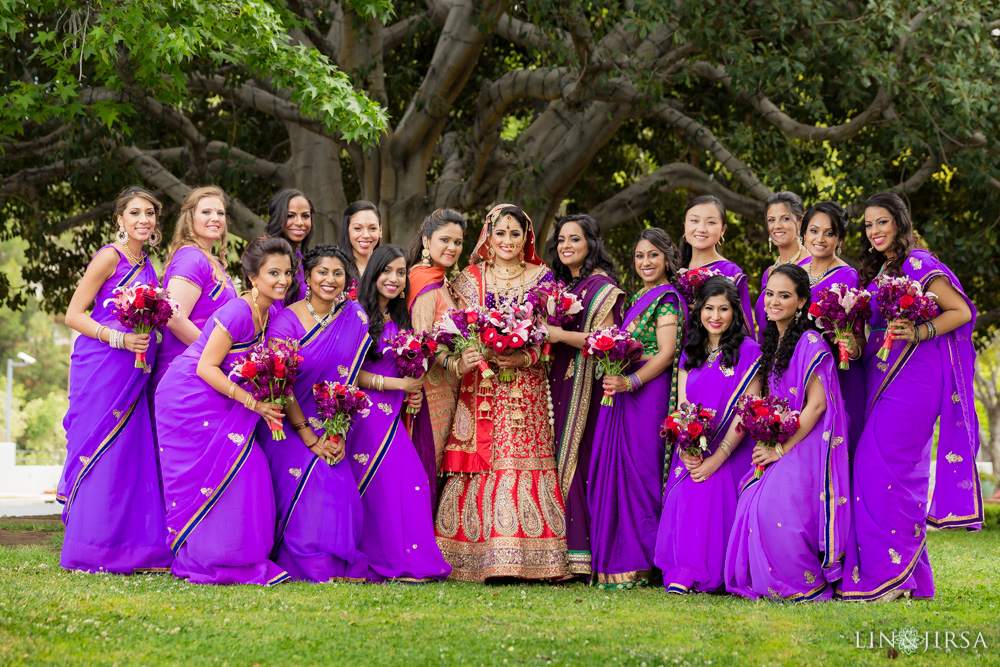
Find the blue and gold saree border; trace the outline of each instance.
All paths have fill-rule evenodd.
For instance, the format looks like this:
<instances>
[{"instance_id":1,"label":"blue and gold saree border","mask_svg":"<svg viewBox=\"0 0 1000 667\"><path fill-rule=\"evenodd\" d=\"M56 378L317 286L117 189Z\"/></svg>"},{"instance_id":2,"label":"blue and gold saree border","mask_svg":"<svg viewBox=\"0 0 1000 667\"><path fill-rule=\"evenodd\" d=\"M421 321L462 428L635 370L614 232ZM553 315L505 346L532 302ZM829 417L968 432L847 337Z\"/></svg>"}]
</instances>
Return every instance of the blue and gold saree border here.
<instances>
[{"instance_id":1,"label":"blue and gold saree border","mask_svg":"<svg viewBox=\"0 0 1000 667\"><path fill-rule=\"evenodd\" d=\"M384 438L376 450L373 456L370 464L366 469L358 483L359 495L363 496L377 471L383 461L394 438L400 423L400 416L398 413L393 421Z\"/></svg>"},{"instance_id":2,"label":"blue and gold saree border","mask_svg":"<svg viewBox=\"0 0 1000 667\"><path fill-rule=\"evenodd\" d=\"M67 516L71 510L74 499L84 478L94 467L100 458L110 447L126 427L132 416L139 399L138 397L122 415L106 437L102 441L77 476L68 498L56 497L59 501L65 504Z\"/></svg>"}]
</instances>

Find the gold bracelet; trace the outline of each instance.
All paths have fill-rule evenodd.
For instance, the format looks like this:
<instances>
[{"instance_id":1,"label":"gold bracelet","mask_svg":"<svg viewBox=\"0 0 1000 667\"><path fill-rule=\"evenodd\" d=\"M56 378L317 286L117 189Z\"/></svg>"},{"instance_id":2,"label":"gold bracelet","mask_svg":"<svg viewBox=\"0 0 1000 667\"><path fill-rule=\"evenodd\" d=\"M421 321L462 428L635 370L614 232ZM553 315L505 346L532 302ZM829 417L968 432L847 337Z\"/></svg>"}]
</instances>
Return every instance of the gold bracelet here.
<instances>
[{"instance_id":1,"label":"gold bracelet","mask_svg":"<svg viewBox=\"0 0 1000 667\"><path fill-rule=\"evenodd\" d=\"M784 451L781 444L776 444L775 448L779 455L779 459L784 457Z\"/></svg>"},{"instance_id":2,"label":"gold bracelet","mask_svg":"<svg viewBox=\"0 0 1000 667\"><path fill-rule=\"evenodd\" d=\"M236 382L232 382L228 392L228 395L229 399L233 399L237 386Z\"/></svg>"},{"instance_id":3,"label":"gold bracelet","mask_svg":"<svg viewBox=\"0 0 1000 667\"><path fill-rule=\"evenodd\" d=\"M723 451L727 459L730 457L733 449L733 445L725 438L721 443L719 448Z\"/></svg>"},{"instance_id":4,"label":"gold bracelet","mask_svg":"<svg viewBox=\"0 0 1000 667\"><path fill-rule=\"evenodd\" d=\"M292 424L292 428L296 431L299 431L305 429L303 428L308 428L308 424L305 420L296 424Z\"/></svg>"}]
</instances>

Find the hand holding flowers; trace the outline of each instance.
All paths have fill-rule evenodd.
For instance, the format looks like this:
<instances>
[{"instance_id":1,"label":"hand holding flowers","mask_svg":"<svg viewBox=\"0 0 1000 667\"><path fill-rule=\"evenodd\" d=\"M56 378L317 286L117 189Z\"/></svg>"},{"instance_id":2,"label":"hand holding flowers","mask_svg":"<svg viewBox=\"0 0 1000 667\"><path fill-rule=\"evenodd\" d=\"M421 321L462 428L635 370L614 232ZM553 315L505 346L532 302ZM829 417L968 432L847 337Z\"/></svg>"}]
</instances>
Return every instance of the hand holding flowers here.
<instances>
[{"instance_id":1,"label":"hand holding flowers","mask_svg":"<svg viewBox=\"0 0 1000 667\"><path fill-rule=\"evenodd\" d=\"M313 395L319 417L323 423L323 438L335 445L343 446L347 434L356 417L367 417L372 402L367 394L356 387L335 382L326 381L313 385ZM343 458L343 453L336 459L324 458L329 465L333 465Z\"/></svg>"},{"instance_id":2,"label":"hand holding flowers","mask_svg":"<svg viewBox=\"0 0 1000 667\"><path fill-rule=\"evenodd\" d=\"M632 338L628 332L615 326L598 330L587 336L582 352L585 357L594 357L598 360L597 377L606 376L620 376L625 369L640 360L643 350L642 344ZM604 384L604 395L601 400L601 405L609 406L613 404L613 395L626 387L627 383L624 379L619 377L615 380L608 377Z\"/></svg>"},{"instance_id":3,"label":"hand holding flowers","mask_svg":"<svg viewBox=\"0 0 1000 667\"><path fill-rule=\"evenodd\" d=\"M478 356L477 366L484 380L494 375L485 360L485 348L481 337L481 333L486 324L487 315L485 310L477 307L465 309L450 309L434 328L433 335L435 341L441 346L453 353L462 355L464 359L472 359ZM476 350L477 355L467 354L470 349Z\"/></svg>"},{"instance_id":4,"label":"hand holding flowers","mask_svg":"<svg viewBox=\"0 0 1000 667\"><path fill-rule=\"evenodd\" d=\"M756 465L754 477L758 479L762 476L767 464L779 460L784 453L777 447L784 443L795 434L799 427L800 411L790 410L789 403L786 399L771 395L760 397L744 393L737 401L737 415L741 418L740 431L749 435L758 444L754 451L753 460Z\"/></svg>"},{"instance_id":5,"label":"hand holding flowers","mask_svg":"<svg viewBox=\"0 0 1000 667\"><path fill-rule=\"evenodd\" d=\"M293 388L299 365L304 360L298 353L298 343L272 339L268 344L259 343L252 347L248 353L234 362L231 370L230 377L234 375L246 381L245 388L256 401L282 406L294 402ZM277 417L270 414L264 414L274 440L285 440L280 413Z\"/></svg>"},{"instance_id":6,"label":"hand holding flowers","mask_svg":"<svg viewBox=\"0 0 1000 667\"><path fill-rule=\"evenodd\" d=\"M849 288L845 284L838 283L821 291L813 301L809 309L809 315L826 334L832 337L838 342L839 352L839 369L849 369L851 346L846 339L862 335L864 331L864 324L872 317L871 296L865 289Z\"/></svg>"},{"instance_id":7,"label":"hand holding flowers","mask_svg":"<svg viewBox=\"0 0 1000 667\"><path fill-rule=\"evenodd\" d=\"M162 330L170 319L179 312L179 304L171 298L166 290L155 285L146 285L140 284L129 287L122 287L114 289L115 297L105 300L105 305L113 304L116 317L121 324L141 336L155 332L158 342L162 339ZM152 370L146 362L147 337L144 345L135 345L135 368L141 368L147 373Z\"/></svg>"},{"instance_id":8,"label":"hand holding flowers","mask_svg":"<svg viewBox=\"0 0 1000 667\"><path fill-rule=\"evenodd\" d=\"M887 361L893 341L896 337L903 337L909 342L916 342L915 326L933 319L937 314L936 295L930 292L924 293L919 282L911 280L905 276L895 277L882 274L875 279L876 290L873 296L876 308L889 324L884 342L876 355L882 361Z\"/></svg>"},{"instance_id":9,"label":"hand holding flowers","mask_svg":"<svg viewBox=\"0 0 1000 667\"><path fill-rule=\"evenodd\" d=\"M527 302L531 304L541 324L560 329L565 325L572 321L575 316L583 310L583 305L576 294L572 293L562 281L541 283L527 293L526 298ZM551 339L547 337L542 346L541 362L551 359Z\"/></svg>"},{"instance_id":10,"label":"hand holding flowers","mask_svg":"<svg viewBox=\"0 0 1000 667\"><path fill-rule=\"evenodd\" d=\"M435 357L438 350L438 344L432 335L424 332L420 333L412 331L399 331L395 336L381 339L384 345L382 352L395 360L396 368L402 378L421 379L434 362ZM415 414L419 413L420 402L418 394L417 400L413 400L413 394L420 391L419 386L416 391L408 393L406 413Z\"/></svg>"}]
</instances>

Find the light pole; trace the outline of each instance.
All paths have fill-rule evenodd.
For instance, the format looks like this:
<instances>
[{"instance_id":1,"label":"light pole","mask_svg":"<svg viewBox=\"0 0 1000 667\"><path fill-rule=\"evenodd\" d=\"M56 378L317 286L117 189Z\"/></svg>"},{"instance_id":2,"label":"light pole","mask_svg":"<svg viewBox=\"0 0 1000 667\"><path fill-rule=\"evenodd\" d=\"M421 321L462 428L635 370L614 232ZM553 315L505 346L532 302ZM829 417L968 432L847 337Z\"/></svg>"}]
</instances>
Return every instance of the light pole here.
<instances>
[{"instance_id":1,"label":"light pole","mask_svg":"<svg viewBox=\"0 0 1000 667\"><path fill-rule=\"evenodd\" d=\"M37 362L35 358L23 352L18 352L17 357L22 360L19 364L12 359L7 359L7 381L5 442L12 442L11 437L12 404L13 382L13 369L16 367L23 367Z\"/></svg>"}]
</instances>

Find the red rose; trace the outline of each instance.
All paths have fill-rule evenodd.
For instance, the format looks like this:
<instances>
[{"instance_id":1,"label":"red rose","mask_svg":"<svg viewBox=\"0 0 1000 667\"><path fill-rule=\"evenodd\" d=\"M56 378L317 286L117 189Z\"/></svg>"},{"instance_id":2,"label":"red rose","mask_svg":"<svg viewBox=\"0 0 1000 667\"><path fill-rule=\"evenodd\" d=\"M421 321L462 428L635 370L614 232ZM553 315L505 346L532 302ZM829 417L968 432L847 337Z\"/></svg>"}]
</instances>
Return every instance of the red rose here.
<instances>
[{"instance_id":1,"label":"red rose","mask_svg":"<svg viewBox=\"0 0 1000 667\"><path fill-rule=\"evenodd\" d=\"M146 306L144 297L141 294L137 293L135 298L132 304L138 309L142 309Z\"/></svg>"},{"instance_id":2,"label":"red rose","mask_svg":"<svg viewBox=\"0 0 1000 667\"><path fill-rule=\"evenodd\" d=\"M498 335L495 341L492 346L496 352L503 352L510 344L510 337L503 335Z\"/></svg>"},{"instance_id":3,"label":"red rose","mask_svg":"<svg viewBox=\"0 0 1000 667\"><path fill-rule=\"evenodd\" d=\"M668 418L665 423L666 428L676 432L679 430L679 426L676 421L672 418Z\"/></svg>"},{"instance_id":4,"label":"red rose","mask_svg":"<svg viewBox=\"0 0 1000 667\"><path fill-rule=\"evenodd\" d=\"M767 407L763 405L755 405L753 410L756 417L761 418L768 417L771 413Z\"/></svg>"},{"instance_id":5,"label":"red rose","mask_svg":"<svg viewBox=\"0 0 1000 667\"><path fill-rule=\"evenodd\" d=\"M258 372L257 367L255 363L251 361L246 361L243 365L241 369L241 376L248 379L251 379L257 376Z\"/></svg>"},{"instance_id":6,"label":"red rose","mask_svg":"<svg viewBox=\"0 0 1000 667\"><path fill-rule=\"evenodd\" d=\"M819 317L821 314L821 306L817 303L812 303L809 309L809 313L815 317Z\"/></svg>"},{"instance_id":7,"label":"red rose","mask_svg":"<svg viewBox=\"0 0 1000 667\"><path fill-rule=\"evenodd\" d=\"M709 419L714 417L714 416L710 411L706 410L703 410L699 411L698 416Z\"/></svg>"},{"instance_id":8,"label":"red rose","mask_svg":"<svg viewBox=\"0 0 1000 667\"><path fill-rule=\"evenodd\" d=\"M902 309L908 309L912 307L915 301L913 297L908 294L905 294L900 298L899 305Z\"/></svg>"},{"instance_id":9,"label":"red rose","mask_svg":"<svg viewBox=\"0 0 1000 667\"><path fill-rule=\"evenodd\" d=\"M483 341L487 344L491 345L495 343L499 337L497 330L493 327L490 327L483 331L482 336Z\"/></svg>"},{"instance_id":10,"label":"red rose","mask_svg":"<svg viewBox=\"0 0 1000 667\"><path fill-rule=\"evenodd\" d=\"M438 346L437 342L432 339L427 339L426 344L428 349L432 354L437 352Z\"/></svg>"},{"instance_id":11,"label":"red rose","mask_svg":"<svg viewBox=\"0 0 1000 667\"><path fill-rule=\"evenodd\" d=\"M408 348L412 350L415 350L420 349L421 345L419 341L415 339L411 339L408 344Z\"/></svg>"},{"instance_id":12,"label":"red rose","mask_svg":"<svg viewBox=\"0 0 1000 667\"><path fill-rule=\"evenodd\" d=\"M355 287L350 290L349 291L347 295L349 299L357 301L357 288Z\"/></svg>"},{"instance_id":13,"label":"red rose","mask_svg":"<svg viewBox=\"0 0 1000 667\"><path fill-rule=\"evenodd\" d=\"M275 359L274 370L275 377L280 378L284 378L286 370L284 363L279 359Z\"/></svg>"},{"instance_id":14,"label":"red rose","mask_svg":"<svg viewBox=\"0 0 1000 667\"><path fill-rule=\"evenodd\" d=\"M599 351L606 352L615 347L615 340L611 336L603 335L596 338L594 345Z\"/></svg>"},{"instance_id":15,"label":"red rose","mask_svg":"<svg viewBox=\"0 0 1000 667\"><path fill-rule=\"evenodd\" d=\"M561 307L563 310L567 310L571 307L573 303L572 299L568 297L564 297L562 300Z\"/></svg>"},{"instance_id":16,"label":"red rose","mask_svg":"<svg viewBox=\"0 0 1000 667\"><path fill-rule=\"evenodd\" d=\"M366 394L362 391L359 390L354 393L354 397L359 400L365 398Z\"/></svg>"},{"instance_id":17,"label":"red rose","mask_svg":"<svg viewBox=\"0 0 1000 667\"><path fill-rule=\"evenodd\" d=\"M701 425L696 422L692 422L687 425L687 433L693 437L698 437L701 433L703 429Z\"/></svg>"},{"instance_id":18,"label":"red rose","mask_svg":"<svg viewBox=\"0 0 1000 667\"><path fill-rule=\"evenodd\" d=\"M468 311L465 315L467 324L471 324L476 322L479 318L479 314L473 311Z\"/></svg>"},{"instance_id":19,"label":"red rose","mask_svg":"<svg viewBox=\"0 0 1000 667\"><path fill-rule=\"evenodd\" d=\"M519 333L514 333L509 336L509 343L511 347L522 347L525 341Z\"/></svg>"}]
</instances>

